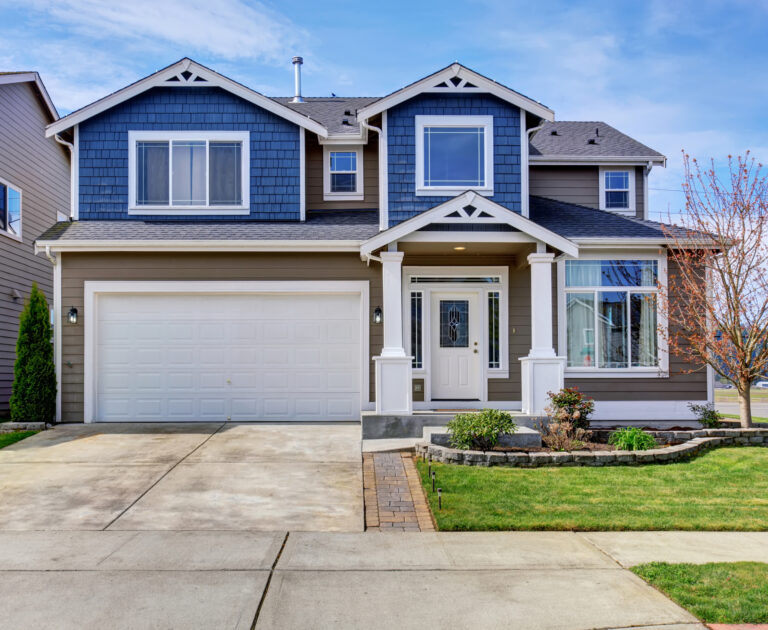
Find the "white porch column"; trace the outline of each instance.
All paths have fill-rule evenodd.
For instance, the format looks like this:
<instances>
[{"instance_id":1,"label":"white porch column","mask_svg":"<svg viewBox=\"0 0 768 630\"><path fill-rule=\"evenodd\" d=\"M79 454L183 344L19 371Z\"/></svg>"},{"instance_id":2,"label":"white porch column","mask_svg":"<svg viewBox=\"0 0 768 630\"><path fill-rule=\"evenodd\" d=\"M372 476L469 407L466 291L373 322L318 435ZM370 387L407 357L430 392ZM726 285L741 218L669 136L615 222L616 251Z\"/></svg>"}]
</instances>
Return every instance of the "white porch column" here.
<instances>
[{"instance_id":1,"label":"white porch column","mask_svg":"<svg viewBox=\"0 0 768 630\"><path fill-rule=\"evenodd\" d=\"M527 258L531 268L531 348L528 356L520 359L522 371L522 413L534 415L543 414L548 402L548 392L560 390L564 384L565 357L557 357L553 347L552 319L554 310L552 296L552 264L554 260L554 253L531 253Z\"/></svg>"},{"instance_id":2,"label":"white porch column","mask_svg":"<svg viewBox=\"0 0 768 630\"><path fill-rule=\"evenodd\" d=\"M412 357L406 355L403 345L402 304L402 268L403 252L382 252L380 256L382 260L383 306L383 346L381 356L374 357L376 369L376 412L380 414L410 414L412 410Z\"/></svg>"}]
</instances>

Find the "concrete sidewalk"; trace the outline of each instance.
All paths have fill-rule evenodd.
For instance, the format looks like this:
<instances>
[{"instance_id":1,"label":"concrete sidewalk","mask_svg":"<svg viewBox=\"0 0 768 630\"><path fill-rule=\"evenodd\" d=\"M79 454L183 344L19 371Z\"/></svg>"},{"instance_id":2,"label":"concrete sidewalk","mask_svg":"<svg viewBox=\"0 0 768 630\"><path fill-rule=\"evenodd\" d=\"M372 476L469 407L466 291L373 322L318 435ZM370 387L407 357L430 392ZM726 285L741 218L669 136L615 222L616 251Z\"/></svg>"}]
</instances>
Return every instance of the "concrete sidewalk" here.
<instances>
[{"instance_id":1,"label":"concrete sidewalk","mask_svg":"<svg viewBox=\"0 0 768 630\"><path fill-rule=\"evenodd\" d=\"M499 628L565 630L662 628L666 630L702 630L704 625L623 567L652 560L683 561L768 560L768 533L633 532L605 533L537 532L427 533L400 534L201 531L107 531L95 532L0 532L0 589L14 596L4 611L2 627L26 628L277 628Z\"/></svg>"}]
</instances>

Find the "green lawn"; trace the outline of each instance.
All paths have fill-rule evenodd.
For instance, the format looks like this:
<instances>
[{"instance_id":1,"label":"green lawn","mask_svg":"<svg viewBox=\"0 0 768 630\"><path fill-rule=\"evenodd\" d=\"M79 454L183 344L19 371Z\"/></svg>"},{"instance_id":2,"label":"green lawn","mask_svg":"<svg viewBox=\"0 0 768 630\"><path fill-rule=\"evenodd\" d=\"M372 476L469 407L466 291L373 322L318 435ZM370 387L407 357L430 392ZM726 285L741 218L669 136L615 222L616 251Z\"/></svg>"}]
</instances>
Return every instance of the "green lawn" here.
<instances>
[{"instance_id":1,"label":"green lawn","mask_svg":"<svg viewBox=\"0 0 768 630\"><path fill-rule=\"evenodd\" d=\"M632 571L666 594L677 603L688 610L702 621L708 623L768 623L768 564L752 562L714 563L701 565L683 564L651 563L634 567Z\"/></svg>"},{"instance_id":2,"label":"green lawn","mask_svg":"<svg viewBox=\"0 0 768 630\"><path fill-rule=\"evenodd\" d=\"M768 531L768 447L719 448L685 463L623 467L582 467L522 469L498 467L485 468L432 463L437 475L437 487L442 488L443 508L438 510L437 497L427 479L427 465L418 460L418 466L430 504L440 530L725 530Z\"/></svg>"},{"instance_id":3,"label":"green lawn","mask_svg":"<svg viewBox=\"0 0 768 630\"><path fill-rule=\"evenodd\" d=\"M36 431L15 431L17 432L5 433L0 433L0 449L20 441L37 433Z\"/></svg>"},{"instance_id":4,"label":"green lawn","mask_svg":"<svg viewBox=\"0 0 768 630\"><path fill-rule=\"evenodd\" d=\"M738 397L736 389L715 389L715 402L738 402ZM754 402L768 402L768 389L751 388L751 400Z\"/></svg>"},{"instance_id":5,"label":"green lawn","mask_svg":"<svg viewBox=\"0 0 768 630\"><path fill-rule=\"evenodd\" d=\"M752 419L753 423L761 423L768 422L768 418L753 416ZM720 414L725 418L738 420L740 416L733 414Z\"/></svg>"}]
</instances>

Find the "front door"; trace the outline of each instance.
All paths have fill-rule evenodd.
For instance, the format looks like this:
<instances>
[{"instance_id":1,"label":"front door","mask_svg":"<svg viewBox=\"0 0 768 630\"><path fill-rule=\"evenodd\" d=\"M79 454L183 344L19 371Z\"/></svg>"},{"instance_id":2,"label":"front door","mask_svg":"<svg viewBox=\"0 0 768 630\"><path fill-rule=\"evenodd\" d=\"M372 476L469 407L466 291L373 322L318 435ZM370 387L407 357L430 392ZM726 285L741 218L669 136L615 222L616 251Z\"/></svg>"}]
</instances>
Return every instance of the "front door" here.
<instances>
[{"instance_id":1,"label":"front door","mask_svg":"<svg viewBox=\"0 0 768 630\"><path fill-rule=\"evenodd\" d=\"M478 292L456 291L454 292L433 292L431 300L431 356L432 369L431 400L480 400L481 349L480 302Z\"/></svg>"}]
</instances>

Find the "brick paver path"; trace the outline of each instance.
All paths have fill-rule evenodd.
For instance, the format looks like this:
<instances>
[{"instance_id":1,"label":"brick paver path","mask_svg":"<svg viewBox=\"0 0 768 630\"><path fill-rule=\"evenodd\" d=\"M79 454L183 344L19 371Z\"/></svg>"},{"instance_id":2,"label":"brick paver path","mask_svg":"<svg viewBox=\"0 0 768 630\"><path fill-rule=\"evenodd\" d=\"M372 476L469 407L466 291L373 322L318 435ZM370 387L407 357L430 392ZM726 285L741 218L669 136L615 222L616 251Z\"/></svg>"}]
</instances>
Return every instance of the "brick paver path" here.
<instances>
[{"instance_id":1,"label":"brick paver path","mask_svg":"<svg viewBox=\"0 0 768 630\"><path fill-rule=\"evenodd\" d=\"M365 453L363 459L364 490L366 529L370 531L435 531L430 511L425 498L414 462L412 453Z\"/></svg>"}]
</instances>

